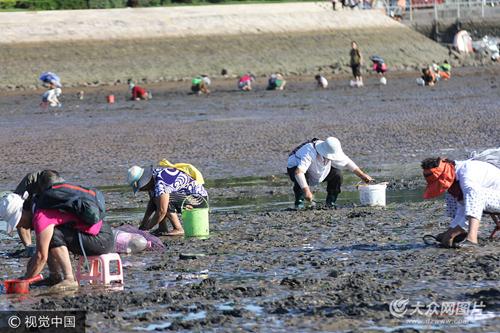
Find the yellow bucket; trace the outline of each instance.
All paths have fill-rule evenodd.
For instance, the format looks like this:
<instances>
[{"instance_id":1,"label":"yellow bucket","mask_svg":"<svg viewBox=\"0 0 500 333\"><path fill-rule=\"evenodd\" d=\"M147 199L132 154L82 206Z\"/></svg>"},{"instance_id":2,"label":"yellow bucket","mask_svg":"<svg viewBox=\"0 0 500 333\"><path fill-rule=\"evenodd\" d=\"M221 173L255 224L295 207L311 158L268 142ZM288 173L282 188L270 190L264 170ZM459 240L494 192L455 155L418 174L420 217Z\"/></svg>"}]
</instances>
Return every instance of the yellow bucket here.
<instances>
[{"instance_id":1,"label":"yellow bucket","mask_svg":"<svg viewBox=\"0 0 500 333\"><path fill-rule=\"evenodd\" d=\"M183 224L185 238L192 237L200 237L205 238L209 236L209 206L208 202L205 198L201 197L206 204L206 208L198 208L184 209L184 204L188 197L186 197L182 203L181 208L182 213L181 213Z\"/></svg>"}]
</instances>

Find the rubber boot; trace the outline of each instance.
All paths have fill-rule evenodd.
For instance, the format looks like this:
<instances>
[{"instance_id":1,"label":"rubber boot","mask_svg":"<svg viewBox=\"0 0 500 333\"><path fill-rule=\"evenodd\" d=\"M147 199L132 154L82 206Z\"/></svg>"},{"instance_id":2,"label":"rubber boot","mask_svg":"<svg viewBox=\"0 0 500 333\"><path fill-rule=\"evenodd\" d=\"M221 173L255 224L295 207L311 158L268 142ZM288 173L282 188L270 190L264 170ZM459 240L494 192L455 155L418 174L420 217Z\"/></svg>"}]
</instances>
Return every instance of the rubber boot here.
<instances>
[{"instance_id":1,"label":"rubber boot","mask_svg":"<svg viewBox=\"0 0 500 333\"><path fill-rule=\"evenodd\" d=\"M336 208L336 203L335 205L338 195L338 193L329 193L331 194L327 194L326 201L326 206L329 208Z\"/></svg>"},{"instance_id":2,"label":"rubber boot","mask_svg":"<svg viewBox=\"0 0 500 333\"><path fill-rule=\"evenodd\" d=\"M299 209L303 209L305 206L304 202L305 200L303 193L301 191L300 195L299 193L295 193L295 208Z\"/></svg>"}]
</instances>

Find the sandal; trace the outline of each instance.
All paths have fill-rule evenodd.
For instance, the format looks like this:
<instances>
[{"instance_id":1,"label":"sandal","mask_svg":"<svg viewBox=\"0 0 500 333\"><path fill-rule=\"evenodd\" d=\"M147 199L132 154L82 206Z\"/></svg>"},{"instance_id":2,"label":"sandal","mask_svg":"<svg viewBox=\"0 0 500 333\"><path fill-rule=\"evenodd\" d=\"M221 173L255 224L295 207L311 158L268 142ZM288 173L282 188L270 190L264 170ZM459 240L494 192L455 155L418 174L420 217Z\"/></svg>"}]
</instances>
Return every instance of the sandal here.
<instances>
[{"instance_id":1,"label":"sandal","mask_svg":"<svg viewBox=\"0 0 500 333\"><path fill-rule=\"evenodd\" d=\"M422 238L424 243L427 245L439 246L440 247L447 248L449 247L443 245L442 242L442 235L444 234L439 234L435 236L428 234L429 235L424 235ZM458 244L462 243L467 236L467 233L463 233L453 238L453 243L451 247L449 248L458 248L461 246Z\"/></svg>"},{"instance_id":2,"label":"sandal","mask_svg":"<svg viewBox=\"0 0 500 333\"><path fill-rule=\"evenodd\" d=\"M472 241L466 240L457 245L457 247L461 249L475 249L479 248L479 244L471 242Z\"/></svg>"},{"instance_id":3,"label":"sandal","mask_svg":"<svg viewBox=\"0 0 500 333\"><path fill-rule=\"evenodd\" d=\"M440 239L438 239L438 237L428 234L422 237L423 242L427 245L440 246L442 246Z\"/></svg>"}]
</instances>

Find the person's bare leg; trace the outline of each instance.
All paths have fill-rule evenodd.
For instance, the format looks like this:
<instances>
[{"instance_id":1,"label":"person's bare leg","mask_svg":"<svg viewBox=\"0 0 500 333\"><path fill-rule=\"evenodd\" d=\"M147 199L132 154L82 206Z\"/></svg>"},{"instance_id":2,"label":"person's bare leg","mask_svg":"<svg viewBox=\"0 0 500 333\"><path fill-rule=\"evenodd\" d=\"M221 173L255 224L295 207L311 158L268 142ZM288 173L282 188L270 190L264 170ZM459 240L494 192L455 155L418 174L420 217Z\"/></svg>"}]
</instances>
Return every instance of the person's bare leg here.
<instances>
[{"instance_id":1,"label":"person's bare leg","mask_svg":"<svg viewBox=\"0 0 500 333\"><path fill-rule=\"evenodd\" d=\"M49 253L48 259L47 264L48 262L49 272L49 276L48 278L51 283L55 284L61 282L62 278L61 277L62 268L54 257L54 256Z\"/></svg>"},{"instance_id":2,"label":"person's bare leg","mask_svg":"<svg viewBox=\"0 0 500 333\"><path fill-rule=\"evenodd\" d=\"M50 249L49 257L53 257L63 274L64 280L70 280L75 281L73 271L69 254L68 250L66 246L62 246Z\"/></svg>"},{"instance_id":3,"label":"person's bare leg","mask_svg":"<svg viewBox=\"0 0 500 333\"><path fill-rule=\"evenodd\" d=\"M78 288L78 282L75 280L71 263L68 250L66 246L62 246L50 249L49 253L49 257L52 256L55 261L60 268L63 274L63 280L55 285L51 288L53 291L68 290L73 290Z\"/></svg>"},{"instance_id":4,"label":"person's bare leg","mask_svg":"<svg viewBox=\"0 0 500 333\"><path fill-rule=\"evenodd\" d=\"M168 212L167 215L167 217L170 221L173 227L173 230L166 235L172 236L179 235L183 235L184 233L184 231L181 223L177 215L177 213L173 212Z\"/></svg>"},{"instance_id":5,"label":"person's bare leg","mask_svg":"<svg viewBox=\"0 0 500 333\"><path fill-rule=\"evenodd\" d=\"M490 214L491 217L495 224L495 228L490 235L490 239L493 239L497 231L500 231L500 214Z\"/></svg>"},{"instance_id":6,"label":"person's bare leg","mask_svg":"<svg viewBox=\"0 0 500 333\"><path fill-rule=\"evenodd\" d=\"M158 229L157 227L158 232L164 233L162 232L168 232L167 218L165 218L165 219L161 221L158 225Z\"/></svg>"},{"instance_id":7,"label":"person's bare leg","mask_svg":"<svg viewBox=\"0 0 500 333\"><path fill-rule=\"evenodd\" d=\"M480 222L479 220L473 217L468 217L469 221L469 230L467 238L467 240L475 244L479 243L478 242L478 233Z\"/></svg>"}]
</instances>

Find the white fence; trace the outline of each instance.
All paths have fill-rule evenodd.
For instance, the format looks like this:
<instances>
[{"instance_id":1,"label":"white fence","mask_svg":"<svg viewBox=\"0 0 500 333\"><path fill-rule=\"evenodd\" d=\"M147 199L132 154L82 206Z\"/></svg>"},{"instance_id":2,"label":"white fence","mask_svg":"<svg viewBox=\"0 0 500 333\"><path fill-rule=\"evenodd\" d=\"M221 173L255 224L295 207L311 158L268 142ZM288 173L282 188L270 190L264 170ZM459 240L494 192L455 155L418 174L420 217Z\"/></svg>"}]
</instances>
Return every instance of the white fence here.
<instances>
[{"instance_id":1,"label":"white fence","mask_svg":"<svg viewBox=\"0 0 500 333\"><path fill-rule=\"evenodd\" d=\"M500 0L463 0L459 1L447 0L442 3L434 0L426 2L422 1L416 4L407 3L405 8L395 5L389 5L386 7L389 15L393 16L398 13L402 13L401 18L406 20L415 21L432 21L450 20L466 18L500 18Z\"/></svg>"}]
</instances>

